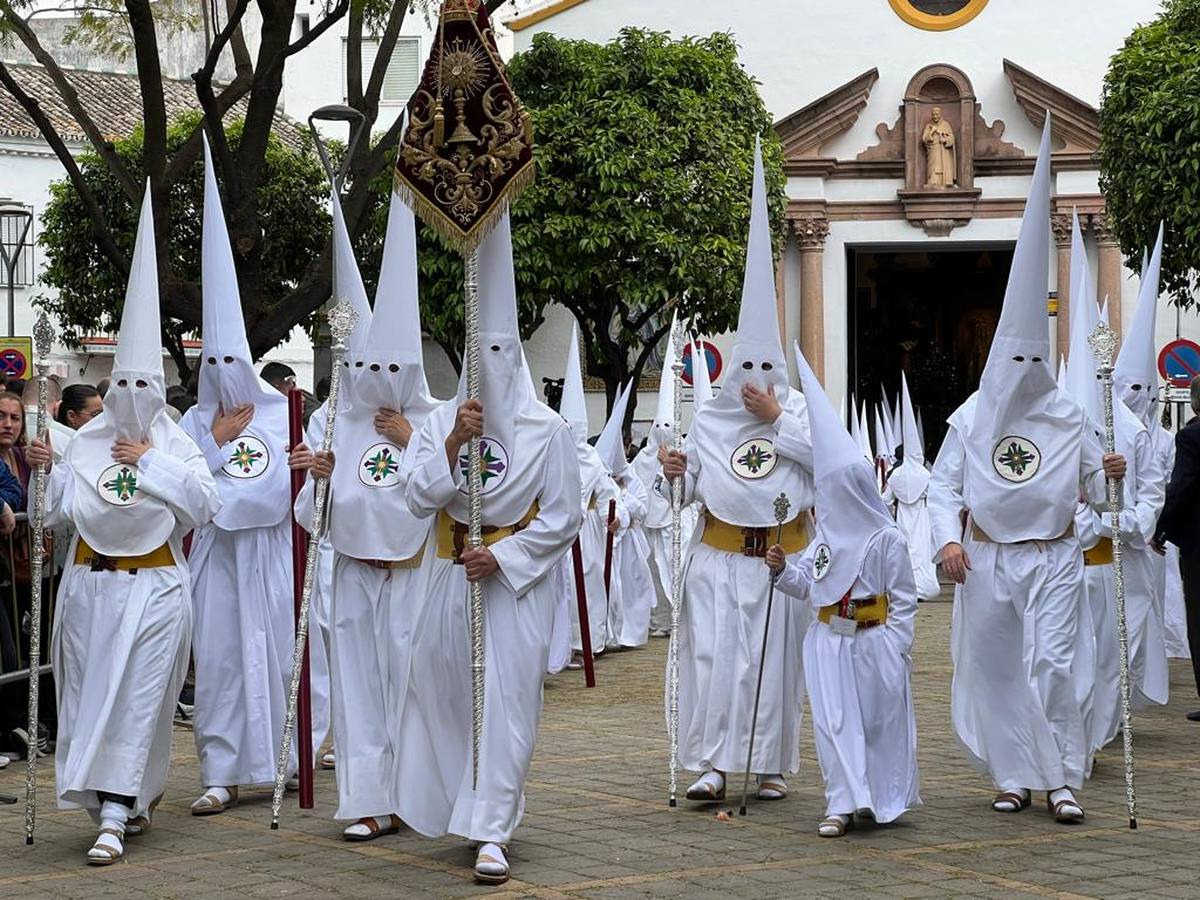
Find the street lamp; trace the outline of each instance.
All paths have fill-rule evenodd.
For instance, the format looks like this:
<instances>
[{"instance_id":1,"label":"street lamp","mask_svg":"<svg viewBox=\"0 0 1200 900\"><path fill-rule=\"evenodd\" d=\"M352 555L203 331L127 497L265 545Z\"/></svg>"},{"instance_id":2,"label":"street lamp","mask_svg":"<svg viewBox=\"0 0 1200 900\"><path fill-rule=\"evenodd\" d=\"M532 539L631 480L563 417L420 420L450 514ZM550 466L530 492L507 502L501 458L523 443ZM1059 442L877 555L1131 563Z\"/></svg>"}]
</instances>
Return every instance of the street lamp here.
<instances>
[{"instance_id":1,"label":"street lamp","mask_svg":"<svg viewBox=\"0 0 1200 900\"><path fill-rule=\"evenodd\" d=\"M10 245L0 240L0 256L4 264L7 281L8 301L8 336L13 336L15 332L15 270L25 246L33 218L31 210L10 200L0 201L0 235L14 234L20 229L19 236L10 251Z\"/></svg>"},{"instance_id":2,"label":"street lamp","mask_svg":"<svg viewBox=\"0 0 1200 900\"><path fill-rule=\"evenodd\" d=\"M308 118L308 125L319 157L333 189L333 202L340 203L341 188L356 147L365 125L365 118L360 111L345 105L334 104L321 107L313 111ZM348 144L336 172L333 166L326 145L316 126L316 122L346 122L349 126ZM314 338L314 386L321 377L330 373L330 337L327 324L321 323ZM336 252L331 246L331 300L336 290Z\"/></svg>"}]
</instances>

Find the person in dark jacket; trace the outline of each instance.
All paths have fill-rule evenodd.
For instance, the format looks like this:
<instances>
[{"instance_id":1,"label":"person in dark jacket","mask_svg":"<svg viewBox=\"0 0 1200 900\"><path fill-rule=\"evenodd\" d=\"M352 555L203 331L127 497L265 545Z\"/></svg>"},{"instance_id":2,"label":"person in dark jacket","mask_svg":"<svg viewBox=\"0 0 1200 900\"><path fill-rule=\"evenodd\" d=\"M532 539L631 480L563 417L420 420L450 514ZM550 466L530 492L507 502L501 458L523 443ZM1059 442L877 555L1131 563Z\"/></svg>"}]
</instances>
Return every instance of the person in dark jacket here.
<instances>
[{"instance_id":1,"label":"person in dark jacket","mask_svg":"<svg viewBox=\"0 0 1200 900\"><path fill-rule=\"evenodd\" d=\"M1166 491L1164 507L1158 521L1154 541L1154 548L1162 553L1167 540L1179 547L1181 572L1186 611L1188 640L1198 692L1200 695L1200 418L1193 418L1175 437L1175 463ZM1191 381L1191 408L1200 417L1200 376ZM1188 720L1200 721L1200 710L1188 713Z\"/></svg>"}]
</instances>

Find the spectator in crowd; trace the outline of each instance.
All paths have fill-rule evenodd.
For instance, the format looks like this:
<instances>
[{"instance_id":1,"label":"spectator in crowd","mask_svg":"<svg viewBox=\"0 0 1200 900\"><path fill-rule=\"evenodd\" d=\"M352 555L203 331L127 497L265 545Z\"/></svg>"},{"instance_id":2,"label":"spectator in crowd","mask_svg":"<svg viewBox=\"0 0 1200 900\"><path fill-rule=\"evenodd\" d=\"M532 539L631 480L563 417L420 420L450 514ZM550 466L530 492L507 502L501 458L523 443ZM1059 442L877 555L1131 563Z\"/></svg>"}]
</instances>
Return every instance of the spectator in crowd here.
<instances>
[{"instance_id":1,"label":"spectator in crowd","mask_svg":"<svg viewBox=\"0 0 1200 900\"><path fill-rule=\"evenodd\" d=\"M26 743L20 736L27 726L27 683L19 681L0 686L0 761L0 769L7 765L8 756L2 754L4 750L14 754L23 751ZM17 648L25 642L17 623L12 621L12 610L9 603L0 603L0 673L8 673L20 669L28 647ZM0 535L10 535L16 526L13 510L22 506L23 494L19 482L7 468L0 464Z\"/></svg>"},{"instance_id":2,"label":"spectator in crowd","mask_svg":"<svg viewBox=\"0 0 1200 900\"><path fill-rule=\"evenodd\" d=\"M0 394L0 464L0 500L0 535L11 535L16 528L14 513L25 511L30 469L24 457L24 409L21 395L7 391ZM22 526L25 535L16 535L11 544L6 540L0 543L0 555L17 598L16 621L11 621L12 609L5 610L7 636L0 638L0 644L7 644L7 649L0 648L6 657L12 652L11 667L16 669L16 647L25 641L19 624L29 608L28 572L29 544L26 526ZM32 740L26 733L26 701L27 685L5 686L0 696L0 749L25 753ZM43 722L54 716L49 707L43 702L41 709ZM53 697L53 684L47 677L42 686ZM10 660L6 658L3 664L7 671L10 667ZM11 545L12 557L7 553ZM27 648L22 647L22 658Z\"/></svg>"},{"instance_id":3,"label":"spectator in crowd","mask_svg":"<svg viewBox=\"0 0 1200 900\"><path fill-rule=\"evenodd\" d=\"M97 382L96 386L99 396L103 399L107 392L112 379L106 377Z\"/></svg>"},{"instance_id":4,"label":"spectator in crowd","mask_svg":"<svg viewBox=\"0 0 1200 900\"><path fill-rule=\"evenodd\" d=\"M102 397L95 386L79 383L63 387L61 399L54 417L57 422L73 431L77 430L103 411Z\"/></svg>"},{"instance_id":5,"label":"spectator in crowd","mask_svg":"<svg viewBox=\"0 0 1200 900\"><path fill-rule=\"evenodd\" d=\"M267 362L260 371L260 377L278 391L286 395L290 389L296 386L296 374L294 370L285 364L277 362Z\"/></svg>"},{"instance_id":6,"label":"spectator in crowd","mask_svg":"<svg viewBox=\"0 0 1200 900\"><path fill-rule=\"evenodd\" d=\"M1165 552L1165 545L1168 541L1179 547L1181 572L1185 602L1188 640L1198 694L1200 694L1200 418L1193 417L1175 436L1175 463L1167 488L1164 506L1158 521L1153 546L1160 553ZM1192 380L1190 388L1191 407L1194 414L1200 417L1200 376ZM1187 714L1188 720L1200 722L1200 709Z\"/></svg>"},{"instance_id":7,"label":"spectator in crowd","mask_svg":"<svg viewBox=\"0 0 1200 900\"><path fill-rule=\"evenodd\" d=\"M62 387L57 379L51 377L46 379L47 403L47 428L50 434L55 460L59 459L73 436L73 430L63 426L56 420L62 397ZM36 378L24 382L21 394L24 411L24 432L28 435L35 434L39 399L39 387Z\"/></svg>"}]
</instances>

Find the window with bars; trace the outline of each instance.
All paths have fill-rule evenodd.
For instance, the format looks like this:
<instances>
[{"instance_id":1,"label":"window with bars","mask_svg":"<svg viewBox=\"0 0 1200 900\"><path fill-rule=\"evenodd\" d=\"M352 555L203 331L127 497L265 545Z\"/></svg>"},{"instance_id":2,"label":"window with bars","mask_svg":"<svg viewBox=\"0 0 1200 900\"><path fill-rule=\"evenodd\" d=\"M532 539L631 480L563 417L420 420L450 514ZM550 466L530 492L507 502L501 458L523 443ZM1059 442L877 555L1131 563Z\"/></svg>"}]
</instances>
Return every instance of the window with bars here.
<instances>
[{"instance_id":1,"label":"window with bars","mask_svg":"<svg viewBox=\"0 0 1200 900\"><path fill-rule=\"evenodd\" d=\"M33 255L34 231L31 222L26 217L17 215L6 215L0 212L0 278L0 286L7 287L8 264L16 257L16 263L13 273L13 283L17 286L29 286L33 284ZM24 244L17 250L28 221L30 223L28 232L24 234ZM24 207L32 215L32 207Z\"/></svg>"},{"instance_id":2,"label":"window with bars","mask_svg":"<svg viewBox=\"0 0 1200 900\"><path fill-rule=\"evenodd\" d=\"M421 38L414 36L400 36L397 41L386 71L380 93L380 105L401 106L406 104L419 83L421 68ZM362 74L364 91L374 65L379 48L379 39L364 37L361 44ZM343 85L348 72L346 39L343 39Z\"/></svg>"}]
</instances>

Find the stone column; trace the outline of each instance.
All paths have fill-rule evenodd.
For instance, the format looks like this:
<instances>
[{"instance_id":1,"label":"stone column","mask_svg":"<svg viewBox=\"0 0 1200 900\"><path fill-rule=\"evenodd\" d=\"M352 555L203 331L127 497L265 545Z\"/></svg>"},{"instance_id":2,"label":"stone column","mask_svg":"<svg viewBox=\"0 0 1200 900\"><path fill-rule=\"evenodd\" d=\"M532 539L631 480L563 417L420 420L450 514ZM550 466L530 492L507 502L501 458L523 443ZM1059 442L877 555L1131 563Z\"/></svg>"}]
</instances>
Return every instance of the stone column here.
<instances>
[{"instance_id":1,"label":"stone column","mask_svg":"<svg viewBox=\"0 0 1200 900\"><path fill-rule=\"evenodd\" d=\"M1098 243L1098 300L1102 307L1107 297L1110 325L1119 335L1123 334L1121 297L1122 279L1122 256L1105 211L1091 216L1092 229Z\"/></svg>"},{"instance_id":2,"label":"stone column","mask_svg":"<svg viewBox=\"0 0 1200 900\"><path fill-rule=\"evenodd\" d=\"M784 241L780 253L775 273L775 286L777 302L777 320L781 343L786 352L788 345L786 322L786 271L788 244L792 235L791 222L785 220L784 227Z\"/></svg>"},{"instance_id":3,"label":"stone column","mask_svg":"<svg viewBox=\"0 0 1200 900\"><path fill-rule=\"evenodd\" d=\"M1070 330L1069 310L1070 304L1070 289L1072 216L1067 214L1053 214L1051 218L1051 225L1057 250L1057 321L1056 325L1058 360L1066 358L1069 352Z\"/></svg>"},{"instance_id":4,"label":"stone column","mask_svg":"<svg viewBox=\"0 0 1200 900\"><path fill-rule=\"evenodd\" d=\"M800 296L801 349L817 377L824 381L824 355L823 248L829 232L828 220L818 217L795 218L792 223L799 249L800 261Z\"/></svg>"}]
</instances>

